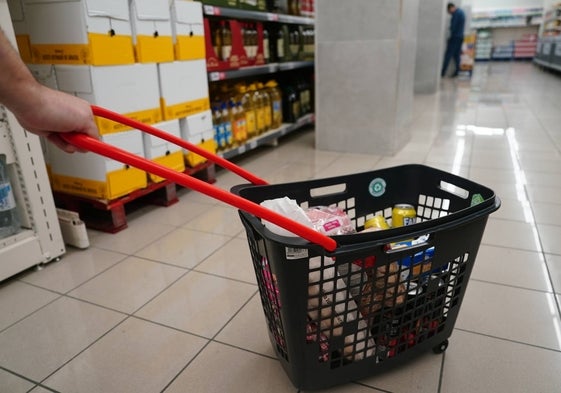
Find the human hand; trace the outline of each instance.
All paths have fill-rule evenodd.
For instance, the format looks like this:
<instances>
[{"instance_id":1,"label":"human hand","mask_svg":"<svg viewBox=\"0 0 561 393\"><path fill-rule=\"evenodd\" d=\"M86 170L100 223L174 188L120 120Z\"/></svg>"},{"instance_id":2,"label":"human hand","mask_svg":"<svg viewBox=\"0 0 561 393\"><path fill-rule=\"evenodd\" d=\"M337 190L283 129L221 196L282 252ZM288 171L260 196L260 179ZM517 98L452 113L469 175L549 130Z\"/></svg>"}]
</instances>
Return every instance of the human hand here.
<instances>
[{"instance_id":1,"label":"human hand","mask_svg":"<svg viewBox=\"0 0 561 393\"><path fill-rule=\"evenodd\" d=\"M45 137L51 142L66 152L71 153L78 151L85 152L61 138L61 133L72 132L84 133L97 139L99 138L99 133L95 123L90 105L87 101L65 93L51 89L39 84L35 84L28 96L27 105L22 105L13 113L23 128L37 135Z\"/></svg>"}]
</instances>

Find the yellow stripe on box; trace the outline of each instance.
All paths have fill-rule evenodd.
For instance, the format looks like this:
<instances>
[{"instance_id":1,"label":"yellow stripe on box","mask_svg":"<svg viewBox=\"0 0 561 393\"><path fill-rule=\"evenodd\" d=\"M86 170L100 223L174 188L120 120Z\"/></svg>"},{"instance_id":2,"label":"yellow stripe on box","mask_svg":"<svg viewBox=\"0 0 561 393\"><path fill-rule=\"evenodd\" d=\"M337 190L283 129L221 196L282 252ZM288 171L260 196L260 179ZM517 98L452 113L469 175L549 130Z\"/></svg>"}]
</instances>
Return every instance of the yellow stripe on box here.
<instances>
[{"instance_id":1,"label":"yellow stripe on box","mask_svg":"<svg viewBox=\"0 0 561 393\"><path fill-rule=\"evenodd\" d=\"M207 159L195 153L189 151L185 154L185 158L190 167L194 167L203 163L207 161ZM209 139L196 145L203 149L212 153L216 153L216 143L214 139Z\"/></svg>"},{"instance_id":2,"label":"yellow stripe on box","mask_svg":"<svg viewBox=\"0 0 561 393\"><path fill-rule=\"evenodd\" d=\"M40 64L59 64L82 65L86 64L95 65L105 65L132 64L135 62L131 36L124 36L94 33L88 33L89 43L83 44L37 44L31 45L31 53L33 62Z\"/></svg>"},{"instance_id":3,"label":"yellow stripe on box","mask_svg":"<svg viewBox=\"0 0 561 393\"><path fill-rule=\"evenodd\" d=\"M175 60L187 60L204 59L206 58L206 54L204 36L178 36L174 47L175 51Z\"/></svg>"},{"instance_id":4,"label":"yellow stripe on box","mask_svg":"<svg viewBox=\"0 0 561 393\"><path fill-rule=\"evenodd\" d=\"M182 151L176 151L165 156L159 157L152 159L152 161L179 172L185 172L185 163ZM149 174L150 180L156 183L166 180L161 177L151 174Z\"/></svg>"},{"instance_id":5,"label":"yellow stripe on box","mask_svg":"<svg viewBox=\"0 0 561 393\"><path fill-rule=\"evenodd\" d=\"M31 47L29 35L16 35L16 41L19 53L21 58L24 62L25 63L32 63Z\"/></svg>"},{"instance_id":6,"label":"yellow stripe on box","mask_svg":"<svg viewBox=\"0 0 561 393\"><path fill-rule=\"evenodd\" d=\"M136 61L142 63L165 62L170 62L174 60L174 54L173 41L171 36L156 36L158 37L141 35L136 37L137 42L135 48Z\"/></svg>"},{"instance_id":7,"label":"yellow stripe on box","mask_svg":"<svg viewBox=\"0 0 561 393\"><path fill-rule=\"evenodd\" d=\"M185 117L211 109L208 97L201 99L181 103L172 105L167 105L165 98L161 97L160 100L161 105L164 116L164 120L171 120Z\"/></svg>"},{"instance_id":8,"label":"yellow stripe on box","mask_svg":"<svg viewBox=\"0 0 561 393\"><path fill-rule=\"evenodd\" d=\"M90 44L91 54L91 65L105 65L128 64L133 64L135 61L132 41L132 37L123 35L116 35L112 36L109 34L89 33L88 36Z\"/></svg>"},{"instance_id":9,"label":"yellow stripe on box","mask_svg":"<svg viewBox=\"0 0 561 393\"><path fill-rule=\"evenodd\" d=\"M107 174L105 182L96 180L87 179L54 174L52 176L52 186L53 190L74 195L111 200L124 196L134 191L145 188L147 184L146 172L140 170L136 168L130 167L114 171Z\"/></svg>"},{"instance_id":10,"label":"yellow stripe on box","mask_svg":"<svg viewBox=\"0 0 561 393\"><path fill-rule=\"evenodd\" d=\"M123 114L124 116L143 123L148 124L154 124L162 121L162 117L161 108L155 108L151 109L135 112L131 112ZM132 129L132 128L119 123L100 117L96 117L95 120L101 135L106 135L112 133L119 132Z\"/></svg>"}]
</instances>

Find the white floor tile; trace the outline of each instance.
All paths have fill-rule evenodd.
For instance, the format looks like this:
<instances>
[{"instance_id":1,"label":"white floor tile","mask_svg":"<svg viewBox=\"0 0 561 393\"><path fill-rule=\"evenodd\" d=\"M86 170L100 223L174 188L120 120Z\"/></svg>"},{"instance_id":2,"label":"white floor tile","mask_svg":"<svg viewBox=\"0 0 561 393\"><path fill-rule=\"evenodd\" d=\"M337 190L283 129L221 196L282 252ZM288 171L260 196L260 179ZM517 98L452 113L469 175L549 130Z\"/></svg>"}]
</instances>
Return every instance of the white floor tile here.
<instances>
[{"instance_id":1,"label":"white floor tile","mask_svg":"<svg viewBox=\"0 0 561 393\"><path fill-rule=\"evenodd\" d=\"M552 392L558 390L561 359L561 353L493 338L482 335L456 330L451 337L449 346L446 352L442 380L441 392L474 393L501 392L517 393L536 392Z\"/></svg>"},{"instance_id":2,"label":"white floor tile","mask_svg":"<svg viewBox=\"0 0 561 393\"><path fill-rule=\"evenodd\" d=\"M207 343L204 339L134 318L129 318L42 383L60 392L88 393L92 392L149 393L161 391L203 347Z\"/></svg>"}]
</instances>

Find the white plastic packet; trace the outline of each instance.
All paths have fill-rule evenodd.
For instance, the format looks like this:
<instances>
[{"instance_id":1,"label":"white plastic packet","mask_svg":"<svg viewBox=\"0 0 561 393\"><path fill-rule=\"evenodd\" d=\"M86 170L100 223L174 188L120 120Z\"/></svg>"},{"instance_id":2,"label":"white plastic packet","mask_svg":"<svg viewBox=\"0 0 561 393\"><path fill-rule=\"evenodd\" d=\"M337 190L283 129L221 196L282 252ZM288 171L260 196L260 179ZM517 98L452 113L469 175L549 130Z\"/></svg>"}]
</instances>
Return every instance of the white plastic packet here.
<instances>
[{"instance_id":1,"label":"white plastic packet","mask_svg":"<svg viewBox=\"0 0 561 393\"><path fill-rule=\"evenodd\" d=\"M296 203L296 201L287 197L286 197L262 201L260 205L308 227L313 229L315 228L303 209ZM265 227L276 234L284 236L299 236L279 226L266 220L263 220Z\"/></svg>"}]
</instances>

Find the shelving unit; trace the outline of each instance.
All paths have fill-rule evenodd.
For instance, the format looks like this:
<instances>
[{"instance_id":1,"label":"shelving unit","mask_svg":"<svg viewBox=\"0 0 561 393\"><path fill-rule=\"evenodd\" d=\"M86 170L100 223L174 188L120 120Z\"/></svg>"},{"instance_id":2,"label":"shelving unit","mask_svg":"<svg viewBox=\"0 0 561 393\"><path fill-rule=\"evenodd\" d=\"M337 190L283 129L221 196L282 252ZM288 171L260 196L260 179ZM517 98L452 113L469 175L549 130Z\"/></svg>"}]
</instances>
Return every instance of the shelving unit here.
<instances>
[{"instance_id":1,"label":"shelving unit","mask_svg":"<svg viewBox=\"0 0 561 393\"><path fill-rule=\"evenodd\" d=\"M205 16L216 16L237 19L244 19L265 22L275 22L291 24L310 25L314 25L314 19L312 18L290 15L257 11L252 11L240 9L207 5L203 5L203 11Z\"/></svg>"},{"instance_id":2,"label":"shelving unit","mask_svg":"<svg viewBox=\"0 0 561 393\"><path fill-rule=\"evenodd\" d=\"M212 71L208 73L209 83L246 78L250 78L268 75L272 77L280 73L309 68L314 66L314 60L302 60L300 61L274 62L256 66L243 67L236 69L221 71ZM205 16L235 19L268 23L291 24L310 26L315 24L313 18L267 12L255 11L209 5L203 5L203 12ZM314 123L315 119L315 114L306 114L293 123L285 123L280 127L249 139L239 146L216 153L226 159L230 159L262 146L276 144L279 138Z\"/></svg>"},{"instance_id":3,"label":"shelving unit","mask_svg":"<svg viewBox=\"0 0 561 393\"><path fill-rule=\"evenodd\" d=\"M559 71L561 71L561 3L557 3L545 12L543 23L537 45L536 55L533 60L535 64L547 68Z\"/></svg>"},{"instance_id":4,"label":"shelving unit","mask_svg":"<svg viewBox=\"0 0 561 393\"><path fill-rule=\"evenodd\" d=\"M240 146L218 153L221 156L227 160L255 149L261 146L275 144L280 137L287 135L308 125L314 124L315 118L315 114L308 114L298 119L297 122L284 124L280 127L278 129L270 130L262 134L247 141Z\"/></svg>"},{"instance_id":5,"label":"shelving unit","mask_svg":"<svg viewBox=\"0 0 561 393\"><path fill-rule=\"evenodd\" d=\"M494 9L474 11L470 28L477 30L476 55L476 60L505 60L532 59L536 52L538 31L543 18L543 7L524 7L509 9Z\"/></svg>"},{"instance_id":6,"label":"shelving unit","mask_svg":"<svg viewBox=\"0 0 561 393\"><path fill-rule=\"evenodd\" d=\"M5 155L8 168L8 175L14 192L18 210L18 216L21 222L22 230L14 235L0 240L0 281L16 274L30 267L51 261L65 253L65 248L47 175L39 138L24 131L11 113L0 105L0 154ZM0 0L0 26L15 46L15 38L12 33L12 26L6 1Z\"/></svg>"},{"instance_id":7,"label":"shelving unit","mask_svg":"<svg viewBox=\"0 0 561 393\"><path fill-rule=\"evenodd\" d=\"M315 63L312 61L291 61L293 62L277 63L271 63L264 65L247 67L234 70L224 71L217 71L209 72L208 75L209 82L214 82L255 76L272 74L283 71L288 71L301 68L312 67Z\"/></svg>"}]
</instances>

